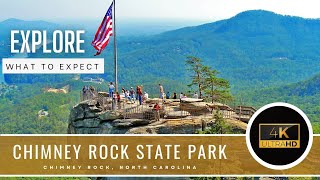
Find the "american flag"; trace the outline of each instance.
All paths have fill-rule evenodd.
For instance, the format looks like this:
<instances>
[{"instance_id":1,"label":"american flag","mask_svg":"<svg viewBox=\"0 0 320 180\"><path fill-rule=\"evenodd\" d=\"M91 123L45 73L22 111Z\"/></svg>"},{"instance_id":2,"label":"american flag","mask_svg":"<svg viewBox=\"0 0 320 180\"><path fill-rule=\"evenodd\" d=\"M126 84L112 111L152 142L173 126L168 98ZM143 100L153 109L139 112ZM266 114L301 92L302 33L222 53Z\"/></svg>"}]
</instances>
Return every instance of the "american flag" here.
<instances>
[{"instance_id":1,"label":"american flag","mask_svg":"<svg viewBox=\"0 0 320 180\"><path fill-rule=\"evenodd\" d=\"M105 48L107 46L110 39L110 35L111 37L113 32L112 25L112 13L113 3L112 3L107 12L96 33L94 38L92 42L92 46L97 50L97 53L94 55L96 56L100 54Z\"/></svg>"}]
</instances>

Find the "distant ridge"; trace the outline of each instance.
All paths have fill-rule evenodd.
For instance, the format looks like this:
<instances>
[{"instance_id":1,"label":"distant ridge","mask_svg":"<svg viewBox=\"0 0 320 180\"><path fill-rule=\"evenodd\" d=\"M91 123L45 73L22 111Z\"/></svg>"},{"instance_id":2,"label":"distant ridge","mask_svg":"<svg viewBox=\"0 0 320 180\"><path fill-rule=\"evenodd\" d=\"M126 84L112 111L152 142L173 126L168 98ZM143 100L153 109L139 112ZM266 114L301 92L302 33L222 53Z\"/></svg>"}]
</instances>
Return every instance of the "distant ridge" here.
<instances>
[{"instance_id":1,"label":"distant ridge","mask_svg":"<svg viewBox=\"0 0 320 180\"><path fill-rule=\"evenodd\" d=\"M145 64L141 64L140 72L149 72L145 66L152 67L156 67L153 73L161 75L168 78L184 79L189 73L185 70L184 61L186 56L193 55L202 58L205 63L219 70L222 76L230 80L234 89L247 89L283 85L303 80L312 76L320 72L320 19L307 19L300 17L276 14L274 12L262 10L249 10L238 14L228 19L218 21L197 26L192 26L166 32L152 37L136 40L140 46L126 46L127 50L122 56L123 60L127 64L135 64L143 59ZM162 63L171 65L163 68ZM136 45L132 41L131 44Z\"/></svg>"},{"instance_id":2,"label":"distant ridge","mask_svg":"<svg viewBox=\"0 0 320 180\"><path fill-rule=\"evenodd\" d=\"M42 20L25 20L14 18L10 18L8 19L7 19L1 22L0 23L32 23L30 22L35 23L44 23L55 24L53 23Z\"/></svg>"},{"instance_id":3,"label":"distant ridge","mask_svg":"<svg viewBox=\"0 0 320 180\"><path fill-rule=\"evenodd\" d=\"M269 11L261 10L250 10L238 14L231 18L197 26L183 28L155 35L143 37L134 37L128 36L122 39L120 37L118 42L119 52L119 78L124 83L140 84L142 81L151 84L157 81L166 81L177 82L185 84L190 73L186 70L185 63L186 56L194 55L204 60L204 64L208 65L221 72L220 75L229 80L233 90L235 91L274 86L280 86L304 80L320 72L320 19L306 19L299 17L280 15ZM20 77L9 76L5 79L9 82L30 82L38 79L36 78L20 76ZM112 78L112 65L108 64L105 69L107 73L103 77ZM112 48L107 48L103 56L106 58L112 58ZM89 43L86 43L86 54L94 54L94 50ZM68 57L79 58L79 55L68 54ZM144 75L136 77L132 72L138 72ZM90 42L91 38L89 36L87 42ZM48 54L48 58L55 55ZM33 57L37 57L38 54L34 54Z\"/></svg>"},{"instance_id":4,"label":"distant ridge","mask_svg":"<svg viewBox=\"0 0 320 180\"><path fill-rule=\"evenodd\" d=\"M14 18L11 18L7 19L1 22L0 23L12 23L25 22L24 20Z\"/></svg>"},{"instance_id":5,"label":"distant ridge","mask_svg":"<svg viewBox=\"0 0 320 180\"><path fill-rule=\"evenodd\" d=\"M234 16L232 17L238 17L252 15L259 16L259 15L263 16L270 15L275 15L284 17L288 17L304 19L309 20L319 20L320 18L320 17L316 18L307 18L299 16L293 15L285 15L281 14L266 10L260 9L255 9L253 10L249 10L241 12Z\"/></svg>"},{"instance_id":6,"label":"distant ridge","mask_svg":"<svg viewBox=\"0 0 320 180\"><path fill-rule=\"evenodd\" d=\"M249 10L241 12L230 18L230 19L234 18L238 18L253 17L251 16L256 17L262 16L266 17L271 16L276 16L291 17L300 18L304 19L304 18L297 16L284 15L276 13L271 11L259 9L254 9L256 10Z\"/></svg>"},{"instance_id":7,"label":"distant ridge","mask_svg":"<svg viewBox=\"0 0 320 180\"><path fill-rule=\"evenodd\" d=\"M292 84L279 87L270 89L264 89L262 92L264 92L266 94L277 94L278 97L297 96L303 97L305 96L309 96L320 95L320 74L317 74L311 78L306 80L295 83ZM261 93L261 91L259 92L260 93Z\"/></svg>"},{"instance_id":8,"label":"distant ridge","mask_svg":"<svg viewBox=\"0 0 320 180\"><path fill-rule=\"evenodd\" d=\"M32 28L37 27L48 27L57 26L57 24L41 20L30 21L19 19L14 18L10 18L10 19L5 20L1 22L0 23L0 28L1 30L5 28L6 29L17 27L28 27Z\"/></svg>"}]
</instances>

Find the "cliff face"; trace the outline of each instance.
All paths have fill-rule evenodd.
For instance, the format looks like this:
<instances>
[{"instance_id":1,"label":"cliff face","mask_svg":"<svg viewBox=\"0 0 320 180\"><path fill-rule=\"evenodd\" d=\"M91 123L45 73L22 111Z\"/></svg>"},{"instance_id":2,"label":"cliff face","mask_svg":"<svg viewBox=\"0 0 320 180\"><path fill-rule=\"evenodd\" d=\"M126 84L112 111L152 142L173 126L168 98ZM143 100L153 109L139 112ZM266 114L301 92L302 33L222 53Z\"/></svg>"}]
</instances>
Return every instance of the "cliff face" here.
<instances>
[{"instance_id":1,"label":"cliff face","mask_svg":"<svg viewBox=\"0 0 320 180\"><path fill-rule=\"evenodd\" d=\"M135 118L131 117L127 119L124 118L124 113L120 111L103 110L103 109L96 100L88 100L76 105L70 112L68 132L70 134L193 134L208 127L214 126L214 119L210 116L190 116L191 113L184 111L175 111L167 113L166 119L162 119L161 121L156 121L152 120L152 116ZM232 126L235 132L245 132L246 124L235 120L227 120L226 122ZM143 115L148 115L152 114L151 109L143 111ZM174 107L170 107L170 109L174 109Z\"/></svg>"}]
</instances>

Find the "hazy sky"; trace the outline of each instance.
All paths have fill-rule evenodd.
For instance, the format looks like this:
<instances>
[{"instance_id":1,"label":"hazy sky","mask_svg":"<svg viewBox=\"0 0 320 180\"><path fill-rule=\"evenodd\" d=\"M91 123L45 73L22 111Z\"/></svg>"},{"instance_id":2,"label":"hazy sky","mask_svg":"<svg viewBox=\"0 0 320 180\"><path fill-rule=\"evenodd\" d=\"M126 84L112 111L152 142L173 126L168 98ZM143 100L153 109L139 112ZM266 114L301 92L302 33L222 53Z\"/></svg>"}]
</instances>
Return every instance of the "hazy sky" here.
<instances>
[{"instance_id":1,"label":"hazy sky","mask_svg":"<svg viewBox=\"0 0 320 180\"><path fill-rule=\"evenodd\" d=\"M293 15L311 18L320 18L319 4L319 0L116 0L117 6L117 17L120 19L175 19L210 21L232 17L238 13L246 10L261 9L273 11L280 14ZM112 0L0 0L0 21L10 18L16 18L28 20L58 20L69 19L80 20L101 19L107 10Z\"/></svg>"}]
</instances>

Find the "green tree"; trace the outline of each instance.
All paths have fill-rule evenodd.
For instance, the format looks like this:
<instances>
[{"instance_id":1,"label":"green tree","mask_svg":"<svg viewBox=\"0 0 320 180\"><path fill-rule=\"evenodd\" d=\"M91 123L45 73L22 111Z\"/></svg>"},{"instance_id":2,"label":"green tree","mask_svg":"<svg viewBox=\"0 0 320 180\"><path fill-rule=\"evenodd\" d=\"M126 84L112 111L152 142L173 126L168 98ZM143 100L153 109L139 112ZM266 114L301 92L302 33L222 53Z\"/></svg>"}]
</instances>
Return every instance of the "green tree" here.
<instances>
[{"instance_id":1,"label":"green tree","mask_svg":"<svg viewBox=\"0 0 320 180\"><path fill-rule=\"evenodd\" d=\"M204 79L203 88L205 93L211 96L211 102L217 101L224 102L229 101L233 99L230 90L230 86L228 81L222 78L217 77L217 75L220 73L216 70L212 69L211 68L207 66L203 66L202 68L202 72L204 75Z\"/></svg>"},{"instance_id":2,"label":"green tree","mask_svg":"<svg viewBox=\"0 0 320 180\"><path fill-rule=\"evenodd\" d=\"M218 78L217 76L219 73L217 70L211 69L211 67L203 65L201 59L193 56L188 56L186 62L187 67L188 65L188 70L192 72L192 76L191 74L192 79L191 83L188 86L190 87L194 85L196 85L198 88L199 93L199 97L202 98L204 93L210 96L212 102L217 101L223 102L227 101L232 100L232 97L230 91L230 86L228 81L222 78Z\"/></svg>"},{"instance_id":3,"label":"green tree","mask_svg":"<svg viewBox=\"0 0 320 180\"><path fill-rule=\"evenodd\" d=\"M192 72L193 74L191 75L192 79L191 85L190 83L188 86L198 85L199 97L202 98L203 86L204 79L203 76L204 75L202 70L203 70L204 65L203 67L202 61L201 59L193 56L188 56L186 62L187 67L188 65L188 70Z\"/></svg>"},{"instance_id":4,"label":"green tree","mask_svg":"<svg viewBox=\"0 0 320 180\"><path fill-rule=\"evenodd\" d=\"M214 114L215 124L213 127L206 129L203 131L197 132L200 134L231 134L232 132L232 128L225 122L222 114L218 111Z\"/></svg>"}]
</instances>

